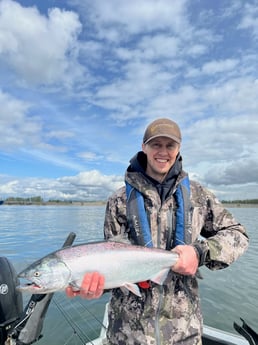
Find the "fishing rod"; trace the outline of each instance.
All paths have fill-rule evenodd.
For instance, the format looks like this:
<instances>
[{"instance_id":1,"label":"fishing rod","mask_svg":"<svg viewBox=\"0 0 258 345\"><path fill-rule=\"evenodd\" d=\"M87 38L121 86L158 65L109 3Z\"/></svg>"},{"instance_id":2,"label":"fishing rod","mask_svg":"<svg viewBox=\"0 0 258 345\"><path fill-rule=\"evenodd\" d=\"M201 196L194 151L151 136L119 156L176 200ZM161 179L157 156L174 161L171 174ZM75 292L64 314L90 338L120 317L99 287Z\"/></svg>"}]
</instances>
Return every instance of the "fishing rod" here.
<instances>
[{"instance_id":1,"label":"fishing rod","mask_svg":"<svg viewBox=\"0 0 258 345\"><path fill-rule=\"evenodd\" d=\"M106 325L103 322L103 320L100 320L95 314L91 312L89 308L87 308L87 306L81 302L78 301L78 302L82 307L83 308L87 311L89 315L93 317L95 321L97 321L98 324L103 328L107 329Z\"/></svg>"},{"instance_id":2,"label":"fishing rod","mask_svg":"<svg viewBox=\"0 0 258 345\"><path fill-rule=\"evenodd\" d=\"M86 341L94 345L94 344L87 334L82 330L80 326L73 321L73 320L56 299L53 299L53 301L56 306L64 318L70 326L75 334L77 335L83 345Z\"/></svg>"}]
</instances>

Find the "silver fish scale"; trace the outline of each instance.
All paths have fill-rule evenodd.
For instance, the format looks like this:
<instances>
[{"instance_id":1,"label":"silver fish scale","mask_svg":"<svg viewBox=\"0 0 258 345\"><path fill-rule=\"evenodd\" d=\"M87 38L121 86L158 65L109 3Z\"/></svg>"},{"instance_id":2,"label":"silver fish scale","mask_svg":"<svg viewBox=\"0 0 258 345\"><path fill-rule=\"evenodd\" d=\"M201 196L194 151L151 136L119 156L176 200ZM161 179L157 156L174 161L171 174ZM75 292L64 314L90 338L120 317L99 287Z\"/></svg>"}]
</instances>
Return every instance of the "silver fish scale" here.
<instances>
[{"instance_id":1,"label":"silver fish scale","mask_svg":"<svg viewBox=\"0 0 258 345\"><path fill-rule=\"evenodd\" d=\"M71 279L78 282L81 281L84 273L97 271L105 276L105 289L122 286L126 283L133 283L145 280L153 279L164 280L167 272L176 261L178 256L174 253L160 249L136 246L115 242L99 242L75 246L56 252L56 254L69 268L72 274Z\"/></svg>"}]
</instances>

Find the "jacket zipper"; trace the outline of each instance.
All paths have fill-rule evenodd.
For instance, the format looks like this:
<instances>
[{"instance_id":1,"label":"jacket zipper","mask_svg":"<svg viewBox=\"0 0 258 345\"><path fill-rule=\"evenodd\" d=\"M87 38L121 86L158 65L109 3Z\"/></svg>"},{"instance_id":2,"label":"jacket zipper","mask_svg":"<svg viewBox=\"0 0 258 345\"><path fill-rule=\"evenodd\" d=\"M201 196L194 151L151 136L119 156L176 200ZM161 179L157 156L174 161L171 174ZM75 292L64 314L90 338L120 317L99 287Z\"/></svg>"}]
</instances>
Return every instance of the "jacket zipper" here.
<instances>
[{"instance_id":1,"label":"jacket zipper","mask_svg":"<svg viewBox=\"0 0 258 345\"><path fill-rule=\"evenodd\" d=\"M173 206L171 205L169 205L169 210L167 218L168 226L168 232L166 246L166 250L171 250L172 248L173 238L174 232L174 228L173 224L174 220L173 213Z\"/></svg>"},{"instance_id":2,"label":"jacket zipper","mask_svg":"<svg viewBox=\"0 0 258 345\"><path fill-rule=\"evenodd\" d=\"M159 292L159 301L158 306L155 317L155 333L156 345L160 345L160 332L159 319L161 307L163 300L163 286L158 286Z\"/></svg>"},{"instance_id":3,"label":"jacket zipper","mask_svg":"<svg viewBox=\"0 0 258 345\"><path fill-rule=\"evenodd\" d=\"M161 223L160 219L161 217L161 213L159 209L157 216L157 226L158 224L157 229L158 229L157 232L157 247L160 248L160 241L161 227Z\"/></svg>"},{"instance_id":4,"label":"jacket zipper","mask_svg":"<svg viewBox=\"0 0 258 345\"><path fill-rule=\"evenodd\" d=\"M155 329L155 333L156 345L160 345L160 332L159 321L160 313L163 297L163 286L158 286L159 296L159 301L157 309L155 315L155 326L154 324ZM157 221L158 225L157 238L157 247L160 248L160 240L161 228L160 230L161 223L160 219L161 211L161 207L159 211L158 210Z\"/></svg>"}]
</instances>

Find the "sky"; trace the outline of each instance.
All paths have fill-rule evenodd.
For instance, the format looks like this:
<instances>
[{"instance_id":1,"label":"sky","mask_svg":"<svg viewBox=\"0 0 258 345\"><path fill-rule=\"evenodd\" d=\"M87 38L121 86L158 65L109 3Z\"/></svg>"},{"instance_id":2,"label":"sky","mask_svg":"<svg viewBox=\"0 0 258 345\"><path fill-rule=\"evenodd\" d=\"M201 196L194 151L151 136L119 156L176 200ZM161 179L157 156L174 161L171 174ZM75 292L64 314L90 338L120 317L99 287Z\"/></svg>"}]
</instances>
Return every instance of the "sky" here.
<instances>
[{"instance_id":1,"label":"sky","mask_svg":"<svg viewBox=\"0 0 258 345\"><path fill-rule=\"evenodd\" d=\"M68 200L104 200L123 184L125 171L131 158L141 149L144 130L151 121L161 117L170 118L179 124L183 137L181 149L184 170L195 180L211 190L220 200L251 199L258 197L258 0L211 1L203 0L132 0L128 1L114 0L41 0L0 0L0 198L41 196L45 200L53 199Z\"/></svg>"}]
</instances>

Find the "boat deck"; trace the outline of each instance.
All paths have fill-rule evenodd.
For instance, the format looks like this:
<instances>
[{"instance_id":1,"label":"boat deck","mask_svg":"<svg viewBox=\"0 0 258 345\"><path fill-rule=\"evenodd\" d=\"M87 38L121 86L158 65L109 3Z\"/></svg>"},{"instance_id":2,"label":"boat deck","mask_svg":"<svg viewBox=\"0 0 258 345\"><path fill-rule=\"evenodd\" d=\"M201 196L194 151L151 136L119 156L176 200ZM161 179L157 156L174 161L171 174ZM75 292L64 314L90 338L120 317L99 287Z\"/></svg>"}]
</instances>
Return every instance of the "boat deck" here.
<instances>
[{"instance_id":1,"label":"boat deck","mask_svg":"<svg viewBox=\"0 0 258 345\"><path fill-rule=\"evenodd\" d=\"M204 325L203 340L203 345L250 345L248 341L239 335L220 330L209 326ZM99 337L85 344L88 345L103 345L107 344L106 337L106 329L108 322L108 316L107 309L108 305L107 303L105 310L103 321L103 326L100 333Z\"/></svg>"}]
</instances>

